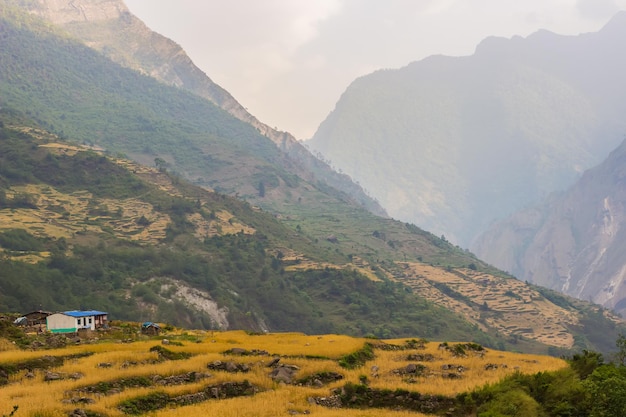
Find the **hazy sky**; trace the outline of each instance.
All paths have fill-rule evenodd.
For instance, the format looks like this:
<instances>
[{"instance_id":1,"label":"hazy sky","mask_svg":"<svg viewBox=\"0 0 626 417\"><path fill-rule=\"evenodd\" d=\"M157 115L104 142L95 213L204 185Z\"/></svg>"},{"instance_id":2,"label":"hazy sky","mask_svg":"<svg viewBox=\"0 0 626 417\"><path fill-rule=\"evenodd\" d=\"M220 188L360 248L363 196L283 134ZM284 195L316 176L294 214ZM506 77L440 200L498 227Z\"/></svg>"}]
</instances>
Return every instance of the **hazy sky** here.
<instances>
[{"instance_id":1,"label":"hazy sky","mask_svg":"<svg viewBox=\"0 0 626 417\"><path fill-rule=\"evenodd\" d=\"M525 36L541 28L557 33L571 35L598 30L619 10L626 9L626 0L218 0L124 0L130 10L154 30L172 39L181 45L196 64L212 79L231 93L243 106L264 123L292 133L299 139L308 139L332 109L342 93L355 78L381 68L398 68L433 54L470 55L481 40L490 35L509 37L516 35Z\"/></svg>"}]
</instances>

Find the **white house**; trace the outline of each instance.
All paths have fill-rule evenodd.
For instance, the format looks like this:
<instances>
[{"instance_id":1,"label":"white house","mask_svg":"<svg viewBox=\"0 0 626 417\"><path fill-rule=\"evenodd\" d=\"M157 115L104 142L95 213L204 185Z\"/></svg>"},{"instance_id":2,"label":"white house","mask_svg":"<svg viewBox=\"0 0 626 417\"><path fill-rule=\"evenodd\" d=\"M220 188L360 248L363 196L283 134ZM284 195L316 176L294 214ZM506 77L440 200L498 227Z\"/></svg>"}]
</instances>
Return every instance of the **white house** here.
<instances>
[{"instance_id":1,"label":"white house","mask_svg":"<svg viewBox=\"0 0 626 417\"><path fill-rule=\"evenodd\" d=\"M105 326L107 322L107 313L105 312L92 310L88 311L69 311L52 314L46 318L47 329L53 333L74 333L81 329L88 329L93 330Z\"/></svg>"}]
</instances>

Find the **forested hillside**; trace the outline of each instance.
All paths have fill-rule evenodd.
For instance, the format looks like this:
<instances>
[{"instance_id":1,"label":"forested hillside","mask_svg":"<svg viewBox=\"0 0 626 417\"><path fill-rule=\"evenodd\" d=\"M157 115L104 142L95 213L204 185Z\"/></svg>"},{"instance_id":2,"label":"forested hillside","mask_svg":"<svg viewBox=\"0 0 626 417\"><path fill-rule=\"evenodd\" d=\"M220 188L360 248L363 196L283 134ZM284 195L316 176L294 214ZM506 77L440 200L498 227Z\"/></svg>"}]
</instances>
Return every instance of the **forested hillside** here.
<instances>
[{"instance_id":1,"label":"forested hillside","mask_svg":"<svg viewBox=\"0 0 626 417\"><path fill-rule=\"evenodd\" d=\"M145 164L153 164L156 158L169 165L169 169L204 187L216 187L219 191L244 198L260 206L279 211L304 198L305 188L315 196L308 203L313 204L318 200L317 189L340 184L348 192L336 191L334 198L364 206L378 214L384 214L384 210L346 177L332 171L307 153L301 145L281 149L267 136L260 133L258 128L238 119L208 100L174 86L170 87L152 78L116 64L74 38L69 38L64 29L30 15L22 8L11 6L14 2L6 0L5 17L13 21L5 25L7 55L4 66L4 102L28 107L36 119L63 137L89 137L90 142L116 152L121 152ZM47 36L37 39L32 32L61 34L65 37ZM16 21L23 27L11 29ZM123 25L127 14L118 19ZM150 60L165 59L157 55Z\"/></svg>"}]
</instances>

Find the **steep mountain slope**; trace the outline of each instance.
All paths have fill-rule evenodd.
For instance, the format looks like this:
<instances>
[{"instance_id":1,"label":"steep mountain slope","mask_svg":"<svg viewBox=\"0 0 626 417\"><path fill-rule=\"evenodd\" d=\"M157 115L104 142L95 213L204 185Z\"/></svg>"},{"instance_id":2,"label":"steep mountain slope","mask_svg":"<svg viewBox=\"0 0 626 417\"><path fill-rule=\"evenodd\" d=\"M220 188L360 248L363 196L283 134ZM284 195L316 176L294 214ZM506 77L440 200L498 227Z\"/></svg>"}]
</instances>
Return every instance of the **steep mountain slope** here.
<instances>
[{"instance_id":1,"label":"steep mountain slope","mask_svg":"<svg viewBox=\"0 0 626 417\"><path fill-rule=\"evenodd\" d=\"M554 289L585 300L589 299L622 313L626 313L626 223L626 142L623 142L602 164L586 172L578 182L565 193L551 196L545 203L519 212L507 219L496 224L482 236L475 246L475 251L486 260L513 273L520 278Z\"/></svg>"},{"instance_id":2,"label":"steep mountain slope","mask_svg":"<svg viewBox=\"0 0 626 417\"><path fill-rule=\"evenodd\" d=\"M267 209L285 214L284 209L303 201L313 206L331 192L333 202L355 202L348 195L334 189L304 169L302 165L282 152L267 138L261 135L251 126L242 122L200 97L173 87L167 87L150 78L116 65L96 52L70 40L52 36L37 36L7 20L3 27L3 47L6 52L1 58L0 86L3 90L2 103L27 110L43 125L65 137L89 138L90 143L115 152L121 152L145 164L157 162L203 186L214 187L225 193L239 196ZM31 19L29 25L36 26L41 33L50 32L50 27ZM28 21L28 15L17 18Z\"/></svg>"},{"instance_id":3,"label":"steep mountain slope","mask_svg":"<svg viewBox=\"0 0 626 417\"><path fill-rule=\"evenodd\" d=\"M152 31L142 22L130 13L122 0L78 0L70 2L63 2L51 0L43 0L23 5L27 10L64 29L88 46L97 50L112 60L122 65L139 71L169 85L184 89L209 100L236 118L252 126L262 135L272 140L292 162L291 171L308 181L314 182L321 181L343 192L352 199L376 214L385 215L384 210L347 176L335 172L325 163L315 157L291 135L286 132L280 132L260 122L243 107L225 90L214 82L192 62L183 49L174 42ZM16 4L11 0L2 0L10 4Z\"/></svg>"},{"instance_id":4,"label":"steep mountain slope","mask_svg":"<svg viewBox=\"0 0 626 417\"><path fill-rule=\"evenodd\" d=\"M400 69L379 71L354 81L341 97L334 110L322 124L309 144L362 185L396 218L412 222L465 246L492 222L573 183L583 170L596 164L621 141L626 124L622 116L626 110L626 59L621 52L626 46L626 13L620 13L599 32L571 37L540 31L526 38L488 38L478 46L474 55L460 58L433 56Z\"/></svg>"}]
</instances>

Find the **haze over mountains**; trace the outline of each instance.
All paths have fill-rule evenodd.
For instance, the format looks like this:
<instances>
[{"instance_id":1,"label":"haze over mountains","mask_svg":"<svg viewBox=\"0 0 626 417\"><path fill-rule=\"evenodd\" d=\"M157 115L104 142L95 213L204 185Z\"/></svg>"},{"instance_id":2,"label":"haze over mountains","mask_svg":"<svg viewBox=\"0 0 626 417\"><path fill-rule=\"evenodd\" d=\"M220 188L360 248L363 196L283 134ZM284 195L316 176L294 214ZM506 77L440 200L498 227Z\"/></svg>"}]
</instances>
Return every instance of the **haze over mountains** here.
<instances>
[{"instance_id":1,"label":"haze over mountains","mask_svg":"<svg viewBox=\"0 0 626 417\"><path fill-rule=\"evenodd\" d=\"M382 70L356 80L347 89L332 112L307 144L357 181L379 201L392 217L411 222L466 247L493 222L574 183L584 170L599 163L622 141L626 126L623 116L626 109L626 59L622 52L626 46L626 13L620 12L599 32L573 36L562 36L542 30L526 38L488 38L478 46L474 55L466 57L433 56L398 70Z\"/></svg>"}]
</instances>

